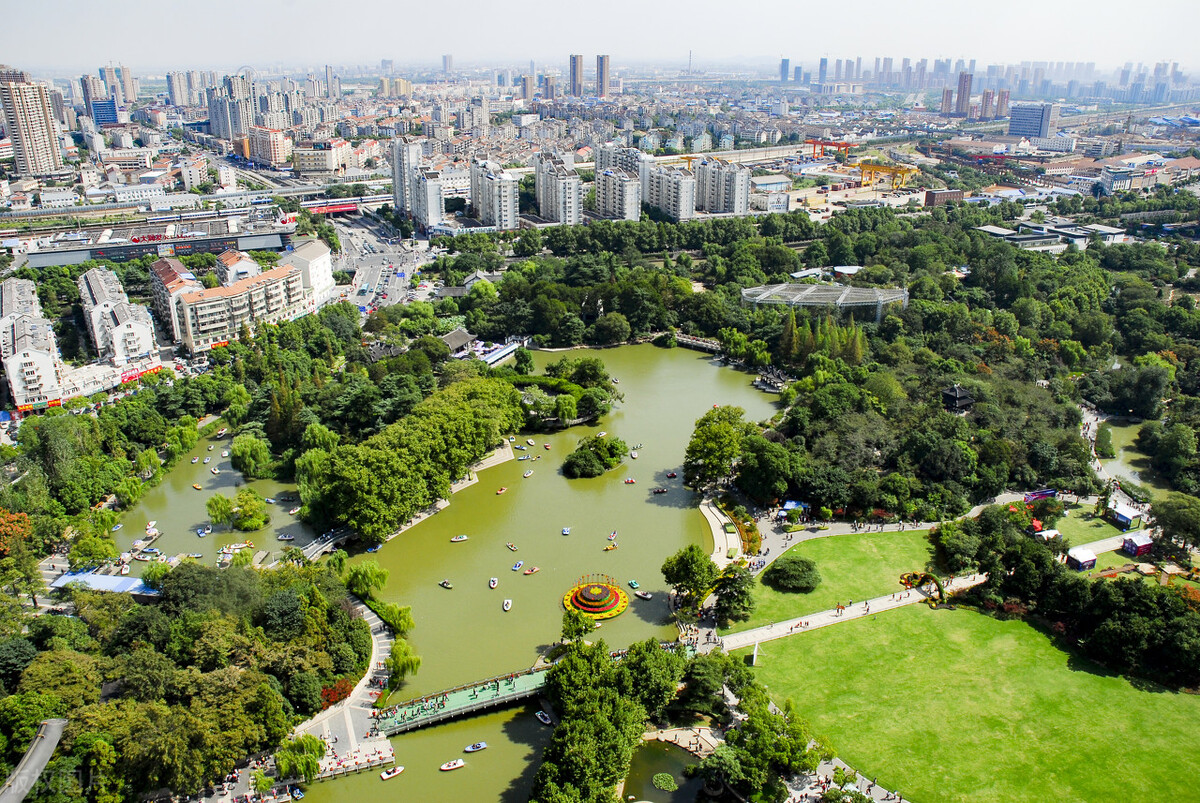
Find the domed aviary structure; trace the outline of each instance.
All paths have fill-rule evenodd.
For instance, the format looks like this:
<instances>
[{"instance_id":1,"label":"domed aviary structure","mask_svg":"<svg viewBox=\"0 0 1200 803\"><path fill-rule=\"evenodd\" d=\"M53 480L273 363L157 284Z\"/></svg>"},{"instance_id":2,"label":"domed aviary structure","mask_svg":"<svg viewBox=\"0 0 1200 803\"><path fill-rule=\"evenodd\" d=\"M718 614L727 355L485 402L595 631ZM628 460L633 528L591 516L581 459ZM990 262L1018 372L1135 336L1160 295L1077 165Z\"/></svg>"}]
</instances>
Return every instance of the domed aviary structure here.
<instances>
[{"instance_id":1,"label":"domed aviary structure","mask_svg":"<svg viewBox=\"0 0 1200 803\"><path fill-rule=\"evenodd\" d=\"M573 587L564 595L563 602L564 608L573 608L597 620L613 618L624 612L629 607L629 597L614 578L606 575L582 576Z\"/></svg>"}]
</instances>

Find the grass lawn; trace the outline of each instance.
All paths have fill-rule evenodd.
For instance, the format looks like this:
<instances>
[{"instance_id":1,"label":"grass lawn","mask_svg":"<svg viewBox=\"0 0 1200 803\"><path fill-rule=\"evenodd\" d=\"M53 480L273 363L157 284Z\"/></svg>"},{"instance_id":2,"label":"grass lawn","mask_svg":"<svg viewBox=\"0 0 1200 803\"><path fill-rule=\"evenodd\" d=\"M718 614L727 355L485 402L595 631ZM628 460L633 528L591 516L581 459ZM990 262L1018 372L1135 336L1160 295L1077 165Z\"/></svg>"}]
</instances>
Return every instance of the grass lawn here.
<instances>
[{"instance_id":1,"label":"grass lawn","mask_svg":"<svg viewBox=\"0 0 1200 803\"><path fill-rule=\"evenodd\" d=\"M1052 528L1059 530L1072 546L1081 546L1085 544L1123 534L1121 530L1105 520L1098 517L1087 518L1091 511L1091 506L1079 506L1071 505L1069 509L1070 515L1059 518Z\"/></svg>"},{"instance_id":2,"label":"grass lawn","mask_svg":"<svg viewBox=\"0 0 1200 803\"><path fill-rule=\"evenodd\" d=\"M810 540L788 549L816 561L823 582L809 594L777 592L762 584L761 577L756 581L754 592L756 607L750 621L733 623L730 633L832 608L839 602L844 604L849 600L862 600L902 590L899 580L900 573L925 569L932 553L927 529L901 532L854 533Z\"/></svg>"},{"instance_id":3,"label":"grass lawn","mask_svg":"<svg viewBox=\"0 0 1200 803\"><path fill-rule=\"evenodd\" d=\"M911 606L762 645L757 673L777 702L791 696L801 712L853 768L916 801L1041 801L1196 800L1200 755L1195 749L1195 728L1200 719L1200 696L1137 687L1081 658L1058 649L1047 636L1021 621L998 621L968 609L932 611L923 606Z\"/></svg>"}]
</instances>

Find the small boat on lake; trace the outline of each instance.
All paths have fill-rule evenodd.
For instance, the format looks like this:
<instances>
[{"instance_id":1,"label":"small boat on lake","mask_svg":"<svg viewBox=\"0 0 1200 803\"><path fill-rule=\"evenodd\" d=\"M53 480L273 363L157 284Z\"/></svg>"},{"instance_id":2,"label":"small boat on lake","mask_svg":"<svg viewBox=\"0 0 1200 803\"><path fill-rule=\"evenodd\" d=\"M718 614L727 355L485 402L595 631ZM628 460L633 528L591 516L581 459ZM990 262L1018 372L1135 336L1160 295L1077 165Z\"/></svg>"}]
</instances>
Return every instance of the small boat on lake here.
<instances>
[{"instance_id":1,"label":"small boat on lake","mask_svg":"<svg viewBox=\"0 0 1200 803\"><path fill-rule=\"evenodd\" d=\"M523 478L528 478L533 474L533 470L528 470L523 473Z\"/></svg>"},{"instance_id":2,"label":"small boat on lake","mask_svg":"<svg viewBox=\"0 0 1200 803\"><path fill-rule=\"evenodd\" d=\"M531 575L536 573L540 571L540 567L535 566L525 570L523 574L526 575Z\"/></svg>"},{"instance_id":3,"label":"small boat on lake","mask_svg":"<svg viewBox=\"0 0 1200 803\"><path fill-rule=\"evenodd\" d=\"M607 539L611 541L615 539L617 536L617 531L613 530L607 537Z\"/></svg>"},{"instance_id":4,"label":"small boat on lake","mask_svg":"<svg viewBox=\"0 0 1200 803\"><path fill-rule=\"evenodd\" d=\"M216 434L216 438L222 438L228 432L227 428L220 428Z\"/></svg>"},{"instance_id":5,"label":"small boat on lake","mask_svg":"<svg viewBox=\"0 0 1200 803\"><path fill-rule=\"evenodd\" d=\"M133 556L134 559L140 561L147 562L151 560L151 556L144 554L140 554Z\"/></svg>"},{"instance_id":6,"label":"small boat on lake","mask_svg":"<svg viewBox=\"0 0 1200 803\"><path fill-rule=\"evenodd\" d=\"M648 600L652 599L652 594L648 592L638 590L640 591L635 591L635 595L639 598L644 600Z\"/></svg>"},{"instance_id":7,"label":"small boat on lake","mask_svg":"<svg viewBox=\"0 0 1200 803\"><path fill-rule=\"evenodd\" d=\"M633 589L637 590L640 586L639 582L635 580L629 580L628 585Z\"/></svg>"},{"instance_id":8,"label":"small boat on lake","mask_svg":"<svg viewBox=\"0 0 1200 803\"><path fill-rule=\"evenodd\" d=\"M668 492L668 489L664 487L661 487L653 489L652 493L657 495L658 494L664 494Z\"/></svg>"},{"instance_id":9,"label":"small boat on lake","mask_svg":"<svg viewBox=\"0 0 1200 803\"><path fill-rule=\"evenodd\" d=\"M123 528L123 524L122 523L118 523L112 527L112 531L114 532L118 531Z\"/></svg>"},{"instance_id":10,"label":"small boat on lake","mask_svg":"<svg viewBox=\"0 0 1200 803\"><path fill-rule=\"evenodd\" d=\"M470 753L477 752L488 748L487 742L479 742L471 745L465 748L463 752Z\"/></svg>"},{"instance_id":11,"label":"small boat on lake","mask_svg":"<svg viewBox=\"0 0 1200 803\"><path fill-rule=\"evenodd\" d=\"M677 477L678 475L676 472L672 471L666 474L667 477L673 479Z\"/></svg>"},{"instance_id":12,"label":"small boat on lake","mask_svg":"<svg viewBox=\"0 0 1200 803\"><path fill-rule=\"evenodd\" d=\"M603 547L603 551L610 551L614 550L618 548L618 544L614 542Z\"/></svg>"},{"instance_id":13,"label":"small boat on lake","mask_svg":"<svg viewBox=\"0 0 1200 803\"><path fill-rule=\"evenodd\" d=\"M158 548L152 547L143 547L141 552L152 555L157 555L162 553Z\"/></svg>"},{"instance_id":14,"label":"small boat on lake","mask_svg":"<svg viewBox=\"0 0 1200 803\"><path fill-rule=\"evenodd\" d=\"M597 437L601 437L602 438L607 436L607 432L606 431L602 431L597 434Z\"/></svg>"},{"instance_id":15,"label":"small boat on lake","mask_svg":"<svg viewBox=\"0 0 1200 803\"><path fill-rule=\"evenodd\" d=\"M211 534L213 530L212 524L206 524L203 529L205 535Z\"/></svg>"},{"instance_id":16,"label":"small boat on lake","mask_svg":"<svg viewBox=\"0 0 1200 803\"><path fill-rule=\"evenodd\" d=\"M440 771L450 771L458 769L465 766L465 761L461 759L456 759L445 763L440 766Z\"/></svg>"},{"instance_id":17,"label":"small boat on lake","mask_svg":"<svg viewBox=\"0 0 1200 803\"><path fill-rule=\"evenodd\" d=\"M263 501L268 504L274 504L276 503L276 499L271 497L265 497Z\"/></svg>"},{"instance_id":18,"label":"small boat on lake","mask_svg":"<svg viewBox=\"0 0 1200 803\"><path fill-rule=\"evenodd\" d=\"M514 448L517 450L525 451L527 450L527 446L523 445L516 445Z\"/></svg>"},{"instance_id":19,"label":"small boat on lake","mask_svg":"<svg viewBox=\"0 0 1200 803\"><path fill-rule=\"evenodd\" d=\"M220 471L218 467L213 467L210 471L215 477L215 475L219 475Z\"/></svg>"},{"instance_id":20,"label":"small boat on lake","mask_svg":"<svg viewBox=\"0 0 1200 803\"><path fill-rule=\"evenodd\" d=\"M505 599L502 606L503 611L507 612L511 609L512 605L512 599Z\"/></svg>"},{"instance_id":21,"label":"small boat on lake","mask_svg":"<svg viewBox=\"0 0 1200 803\"><path fill-rule=\"evenodd\" d=\"M506 542L506 546L509 550L514 552L518 550L518 547L512 542Z\"/></svg>"},{"instance_id":22,"label":"small boat on lake","mask_svg":"<svg viewBox=\"0 0 1200 803\"><path fill-rule=\"evenodd\" d=\"M195 464L199 462L200 458L198 456L192 458L191 461L192 464Z\"/></svg>"},{"instance_id":23,"label":"small boat on lake","mask_svg":"<svg viewBox=\"0 0 1200 803\"><path fill-rule=\"evenodd\" d=\"M492 577L489 581L489 588L494 589L498 586L498 578Z\"/></svg>"},{"instance_id":24,"label":"small boat on lake","mask_svg":"<svg viewBox=\"0 0 1200 803\"><path fill-rule=\"evenodd\" d=\"M192 486L196 491L202 490L201 486L198 484L193 484Z\"/></svg>"},{"instance_id":25,"label":"small boat on lake","mask_svg":"<svg viewBox=\"0 0 1200 803\"><path fill-rule=\"evenodd\" d=\"M638 459L638 453L635 451L631 451L630 456L633 459Z\"/></svg>"},{"instance_id":26,"label":"small boat on lake","mask_svg":"<svg viewBox=\"0 0 1200 803\"><path fill-rule=\"evenodd\" d=\"M512 567L512 571L519 571L524 565L524 561L517 561Z\"/></svg>"},{"instance_id":27,"label":"small boat on lake","mask_svg":"<svg viewBox=\"0 0 1200 803\"><path fill-rule=\"evenodd\" d=\"M364 550L368 553L374 553L379 551L382 545L377 544Z\"/></svg>"},{"instance_id":28,"label":"small boat on lake","mask_svg":"<svg viewBox=\"0 0 1200 803\"><path fill-rule=\"evenodd\" d=\"M208 447L208 451L213 451L215 447L213 445L209 445Z\"/></svg>"},{"instance_id":29,"label":"small boat on lake","mask_svg":"<svg viewBox=\"0 0 1200 803\"><path fill-rule=\"evenodd\" d=\"M551 445L548 443L545 444L543 444L544 448L544 449L549 450L551 449Z\"/></svg>"},{"instance_id":30,"label":"small boat on lake","mask_svg":"<svg viewBox=\"0 0 1200 803\"><path fill-rule=\"evenodd\" d=\"M636 480L632 478L627 478L623 483L629 485L636 484Z\"/></svg>"},{"instance_id":31,"label":"small boat on lake","mask_svg":"<svg viewBox=\"0 0 1200 803\"><path fill-rule=\"evenodd\" d=\"M507 487L501 487L496 491L496 495L502 495L508 490Z\"/></svg>"},{"instance_id":32,"label":"small boat on lake","mask_svg":"<svg viewBox=\"0 0 1200 803\"><path fill-rule=\"evenodd\" d=\"M211 460L211 457L206 456L203 461L204 464L208 464Z\"/></svg>"},{"instance_id":33,"label":"small boat on lake","mask_svg":"<svg viewBox=\"0 0 1200 803\"><path fill-rule=\"evenodd\" d=\"M518 456L517 459L518 461L529 460L530 456L528 455Z\"/></svg>"},{"instance_id":34,"label":"small boat on lake","mask_svg":"<svg viewBox=\"0 0 1200 803\"><path fill-rule=\"evenodd\" d=\"M437 584L446 589L452 589L453 587L452 583L448 579L444 579Z\"/></svg>"},{"instance_id":35,"label":"small boat on lake","mask_svg":"<svg viewBox=\"0 0 1200 803\"><path fill-rule=\"evenodd\" d=\"M571 529L570 527L563 527L561 533L562 535L567 536L565 535L570 535Z\"/></svg>"},{"instance_id":36,"label":"small boat on lake","mask_svg":"<svg viewBox=\"0 0 1200 803\"><path fill-rule=\"evenodd\" d=\"M156 527L157 520L152 520L147 523L146 528L147 531Z\"/></svg>"},{"instance_id":37,"label":"small boat on lake","mask_svg":"<svg viewBox=\"0 0 1200 803\"><path fill-rule=\"evenodd\" d=\"M461 534L453 537L449 540L453 543L464 542L470 537L465 534Z\"/></svg>"},{"instance_id":38,"label":"small boat on lake","mask_svg":"<svg viewBox=\"0 0 1200 803\"><path fill-rule=\"evenodd\" d=\"M288 513L290 515L295 515L300 511L300 507L296 506L289 510Z\"/></svg>"},{"instance_id":39,"label":"small boat on lake","mask_svg":"<svg viewBox=\"0 0 1200 803\"><path fill-rule=\"evenodd\" d=\"M228 458L230 454L228 450L223 450L221 454L222 458Z\"/></svg>"},{"instance_id":40,"label":"small boat on lake","mask_svg":"<svg viewBox=\"0 0 1200 803\"><path fill-rule=\"evenodd\" d=\"M548 726L553 724L553 722L549 715L545 711L538 710L535 715L539 722L543 724Z\"/></svg>"},{"instance_id":41,"label":"small boat on lake","mask_svg":"<svg viewBox=\"0 0 1200 803\"><path fill-rule=\"evenodd\" d=\"M277 540L286 542L293 541L296 537L292 534L284 533L277 536Z\"/></svg>"},{"instance_id":42,"label":"small boat on lake","mask_svg":"<svg viewBox=\"0 0 1200 803\"><path fill-rule=\"evenodd\" d=\"M535 445L535 441L532 439L527 439L526 443L531 446Z\"/></svg>"},{"instance_id":43,"label":"small boat on lake","mask_svg":"<svg viewBox=\"0 0 1200 803\"><path fill-rule=\"evenodd\" d=\"M511 436L508 438L509 442L515 442L515 436Z\"/></svg>"},{"instance_id":44,"label":"small boat on lake","mask_svg":"<svg viewBox=\"0 0 1200 803\"><path fill-rule=\"evenodd\" d=\"M401 766L396 766L383 771L380 774L381 779L385 781L396 777L405 771L405 767Z\"/></svg>"},{"instance_id":45,"label":"small boat on lake","mask_svg":"<svg viewBox=\"0 0 1200 803\"><path fill-rule=\"evenodd\" d=\"M130 571L130 568L128 564L122 564L119 570L119 574L123 576L128 575Z\"/></svg>"},{"instance_id":46,"label":"small boat on lake","mask_svg":"<svg viewBox=\"0 0 1200 803\"><path fill-rule=\"evenodd\" d=\"M186 557L193 559L201 559L204 557L202 553L186 553Z\"/></svg>"}]
</instances>

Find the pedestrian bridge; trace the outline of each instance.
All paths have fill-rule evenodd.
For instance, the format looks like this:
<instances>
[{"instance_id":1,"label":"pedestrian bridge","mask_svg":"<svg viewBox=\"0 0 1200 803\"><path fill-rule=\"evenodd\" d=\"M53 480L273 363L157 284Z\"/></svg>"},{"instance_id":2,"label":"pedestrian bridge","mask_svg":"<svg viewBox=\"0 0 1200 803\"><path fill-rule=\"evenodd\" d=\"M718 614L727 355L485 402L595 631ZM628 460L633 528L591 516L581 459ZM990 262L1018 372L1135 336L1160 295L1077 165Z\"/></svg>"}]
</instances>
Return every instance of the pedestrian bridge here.
<instances>
[{"instance_id":1,"label":"pedestrian bridge","mask_svg":"<svg viewBox=\"0 0 1200 803\"><path fill-rule=\"evenodd\" d=\"M677 333L675 338L678 345L693 349L715 353L720 353L722 349L721 343L716 340L696 337Z\"/></svg>"},{"instance_id":2,"label":"pedestrian bridge","mask_svg":"<svg viewBox=\"0 0 1200 803\"><path fill-rule=\"evenodd\" d=\"M549 666L495 677L475 683L455 687L429 696L411 700L378 712L375 725L382 734L391 736L480 711L536 696L544 686Z\"/></svg>"}]
</instances>

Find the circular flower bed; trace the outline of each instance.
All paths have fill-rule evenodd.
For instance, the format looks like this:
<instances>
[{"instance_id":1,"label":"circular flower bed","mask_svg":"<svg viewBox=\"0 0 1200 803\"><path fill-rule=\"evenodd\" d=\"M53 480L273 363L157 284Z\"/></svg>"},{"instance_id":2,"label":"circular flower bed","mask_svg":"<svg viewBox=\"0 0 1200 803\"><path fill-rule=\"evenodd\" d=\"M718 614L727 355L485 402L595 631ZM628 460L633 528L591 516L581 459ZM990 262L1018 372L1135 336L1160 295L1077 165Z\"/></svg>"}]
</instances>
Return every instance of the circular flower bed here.
<instances>
[{"instance_id":1,"label":"circular flower bed","mask_svg":"<svg viewBox=\"0 0 1200 803\"><path fill-rule=\"evenodd\" d=\"M610 577L603 580L579 583L564 595L563 604L565 608L573 608L595 619L605 619L612 618L624 612L629 606L629 596Z\"/></svg>"}]
</instances>

